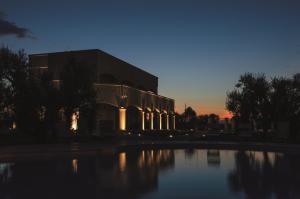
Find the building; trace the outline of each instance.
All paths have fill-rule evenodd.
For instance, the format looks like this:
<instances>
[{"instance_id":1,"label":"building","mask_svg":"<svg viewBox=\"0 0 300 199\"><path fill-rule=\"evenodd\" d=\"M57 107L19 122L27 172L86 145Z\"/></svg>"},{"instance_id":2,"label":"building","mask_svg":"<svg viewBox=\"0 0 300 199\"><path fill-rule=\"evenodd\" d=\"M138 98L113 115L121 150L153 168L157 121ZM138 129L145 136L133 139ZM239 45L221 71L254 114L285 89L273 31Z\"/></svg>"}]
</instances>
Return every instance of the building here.
<instances>
[{"instance_id":1,"label":"building","mask_svg":"<svg viewBox=\"0 0 300 199\"><path fill-rule=\"evenodd\" d=\"M163 130L175 129L174 100L160 95L158 95L158 78L155 76L100 50L89 50L71 51L50 53L36 54L29 55L29 59L32 70L40 74L44 71L50 71L53 75L53 83L59 87L60 83L60 74L64 66L72 59L81 64L91 66L95 68L95 87L97 95L96 118L95 133L104 132L128 131ZM80 115L78 123L80 124ZM75 124L75 129L78 127Z\"/></svg>"}]
</instances>

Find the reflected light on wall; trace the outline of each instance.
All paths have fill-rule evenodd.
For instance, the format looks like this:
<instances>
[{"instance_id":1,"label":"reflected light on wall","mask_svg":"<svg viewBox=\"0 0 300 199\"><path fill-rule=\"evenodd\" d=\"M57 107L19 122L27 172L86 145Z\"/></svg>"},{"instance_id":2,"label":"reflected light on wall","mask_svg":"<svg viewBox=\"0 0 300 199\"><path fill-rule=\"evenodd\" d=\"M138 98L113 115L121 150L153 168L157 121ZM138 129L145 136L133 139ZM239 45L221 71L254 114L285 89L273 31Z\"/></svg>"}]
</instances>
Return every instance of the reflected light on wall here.
<instances>
[{"instance_id":1,"label":"reflected light on wall","mask_svg":"<svg viewBox=\"0 0 300 199\"><path fill-rule=\"evenodd\" d=\"M119 130L125 131L126 129L126 109L124 108L120 108L119 111Z\"/></svg>"},{"instance_id":2,"label":"reflected light on wall","mask_svg":"<svg viewBox=\"0 0 300 199\"><path fill-rule=\"evenodd\" d=\"M126 153L124 152L120 153L119 154L119 165L120 171L124 171L126 167Z\"/></svg>"},{"instance_id":3,"label":"reflected light on wall","mask_svg":"<svg viewBox=\"0 0 300 199\"><path fill-rule=\"evenodd\" d=\"M16 122L13 122L11 128L9 129L14 130L16 129Z\"/></svg>"},{"instance_id":4,"label":"reflected light on wall","mask_svg":"<svg viewBox=\"0 0 300 199\"><path fill-rule=\"evenodd\" d=\"M79 115L79 111L77 111L73 113L71 117L71 130L75 130L74 131L78 130L78 123Z\"/></svg>"},{"instance_id":5,"label":"reflected light on wall","mask_svg":"<svg viewBox=\"0 0 300 199\"><path fill-rule=\"evenodd\" d=\"M159 130L162 130L162 115L163 114L159 113Z\"/></svg>"},{"instance_id":6,"label":"reflected light on wall","mask_svg":"<svg viewBox=\"0 0 300 199\"><path fill-rule=\"evenodd\" d=\"M141 120L142 127L142 130L145 130L145 113L143 110L141 113L141 118L142 122Z\"/></svg>"},{"instance_id":7,"label":"reflected light on wall","mask_svg":"<svg viewBox=\"0 0 300 199\"><path fill-rule=\"evenodd\" d=\"M78 160L77 159L73 159L72 162L72 169L74 174L77 174L78 170Z\"/></svg>"}]
</instances>

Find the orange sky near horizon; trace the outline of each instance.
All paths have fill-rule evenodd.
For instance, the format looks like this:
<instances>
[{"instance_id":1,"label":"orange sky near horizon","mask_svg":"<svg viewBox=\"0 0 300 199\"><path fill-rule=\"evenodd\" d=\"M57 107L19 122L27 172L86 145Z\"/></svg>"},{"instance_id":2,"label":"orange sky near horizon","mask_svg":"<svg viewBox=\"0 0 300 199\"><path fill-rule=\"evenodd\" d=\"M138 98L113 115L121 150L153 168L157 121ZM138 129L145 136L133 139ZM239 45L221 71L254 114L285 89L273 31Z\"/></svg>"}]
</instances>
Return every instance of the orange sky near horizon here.
<instances>
[{"instance_id":1,"label":"orange sky near horizon","mask_svg":"<svg viewBox=\"0 0 300 199\"><path fill-rule=\"evenodd\" d=\"M186 104L186 107L191 107L196 111L197 115L211 114L212 113L219 115L219 116L221 119L230 118L228 119L232 118L232 113L231 113L224 108L226 107L223 107L223 108L217 105L212 107L207 106L203 105L195 104ZM175 111L178 113L183 113L184 111L185 105L180 103L176 104L176 100L175 103Z\"/></svg>"}]
</instances>

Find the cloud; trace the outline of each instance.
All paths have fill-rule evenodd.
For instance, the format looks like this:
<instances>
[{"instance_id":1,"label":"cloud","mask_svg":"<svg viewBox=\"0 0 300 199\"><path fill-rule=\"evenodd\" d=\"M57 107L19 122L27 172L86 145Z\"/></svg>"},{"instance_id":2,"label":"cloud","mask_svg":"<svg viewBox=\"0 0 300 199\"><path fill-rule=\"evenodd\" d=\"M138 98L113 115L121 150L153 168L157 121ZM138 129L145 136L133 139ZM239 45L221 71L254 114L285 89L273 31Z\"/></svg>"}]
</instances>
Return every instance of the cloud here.
<instances>
[{"instance_id":1,"label":"cloud","mask_svg":"<svg viewBox=\"0 0 300 199\"><path fill-rule=\"evenodd\" d=\"M14 35L18 38L35 38L29 33L31 33L29 29L17 26L14 22L7 21L5 18L5 14L0 11L0 36Z\"/></svg>"}]
</instances>

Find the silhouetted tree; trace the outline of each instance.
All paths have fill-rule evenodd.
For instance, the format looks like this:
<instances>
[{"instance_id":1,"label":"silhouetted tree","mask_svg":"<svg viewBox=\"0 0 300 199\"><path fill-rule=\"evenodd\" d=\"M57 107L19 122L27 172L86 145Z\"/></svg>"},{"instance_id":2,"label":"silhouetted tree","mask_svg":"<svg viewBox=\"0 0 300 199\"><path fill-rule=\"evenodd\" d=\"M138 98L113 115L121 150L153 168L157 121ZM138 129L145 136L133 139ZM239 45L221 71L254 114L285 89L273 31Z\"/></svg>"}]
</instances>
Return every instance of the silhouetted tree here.
<instances>
[{"instance_id":1,"label":"silhouetted tree","mask_svg":"<svg viewBox=\"0 0 300 199\"><path fill-rule=\"evenodd\" d=\"M214 125L218 124L220 119L218 115L213 113L208 115L209 123Z\"/></svg>"},{"instance_id":2,"label":"silhouetted tree","mask_svg":"<svg viewBox=\"0 0 300 199\"><path fill-rule=\"evenodd\" d=\"M40 89L40 114L41 114L43 118L41 118L43 124L42 127L42 131L44 131L44 133L48 132L52 135L52 139L57 137L57 132L56 125L59 120L59 116L58 114L61 107L62 109L62 99L60 90L53 84L52 78L52 74L49 72L43 72L45 73L41 74L39 83Z\"/></svg>"},{"instance_id":3,"label":"silhouetted tree","mask_svg":"<svg viewBox=\"0 0 300 199\"><path fill-rule=\"evenodd\" d=\"M241 76L233 91L228 93L227 95L226 108L236 116L240 117L242 121L256 122L260 122L265 133L269 127L271 118L270 111L271 106L270 105L270 96L271 88L270 84L266 79L265 75L261 74L253 75L255 74L247 73Z\"/></svg>"},{"instance_id":4,"label":"silhouetted tree","mask_svg":"<svg viewBox=\"0 0 300 199\"><path fill-rule=\"evenodd\" d=\"M242 192L245 194L245 198L292 198L299 198L300 194L298 186L300 180L300 176L298 170L300 163L297 154L290 154L286 153L276 154L272 154L268 152L254 152L238 151L235 156L235 169L229 173L228 177L228 181L231 191L236 192Z\"/></svg>"},{"instance_id":5,"label":"silhouetted tree","mask_svg":"<svg viewBox=\"0 0 300 199\"><path fill-rule=\"evenodd\" d=\"M26 133L33 134L35 131L35 127L38 122L38 116L36 111L37 107L37 100L36 96L38 89L33 78L29 74L29 69L27 56L23 50L16 53L5 47L0 48L0 85L1 95L0 102L1 106L0 107L2 112L9 111L13 113L14 120L16 123L18 130Z\"/></svg>"},{"instance_id":6,"label":"silhouetted tree","mask_svg":"<svg viewBox=\"0 0 300 199\"><path fill-rule=\"evenodd\" d=\"M84 63L79 62L72 58L71 58L69 62L65 65L61 74L61 90L63 106L65 113L67 125L67 129L70 129L71 121L71 116L75 110L75 109L79 109L81 113L86 114L90 116L92 113L93 106L95 103L95 97L96 95L94 87L95 73L93 67Z\"/></svg>"},{"instance_id":7,"label":"silhouetted tree","mask_svg":"<svg viewBox=\"0 0 300 199\"><path fill-rule=\"evenodd\" d=\"M183 112L185 123L185 128L188 129L195 129L197 124L197 116L196 112L191 108L193 107L187 107L184 113Z\"/></svg>"},{"instance_id":8,"label":"silhouetted tree","mask_svg":"<svg viewBox=\"0 0 300 199\"><path fill-rule=\"evenodd\" d=\"M198 118L197 123L198 129L203 130L207 130L208 127L209 115L205 114L206 115L199 115Z\"/></svg>"}]
</instances>

